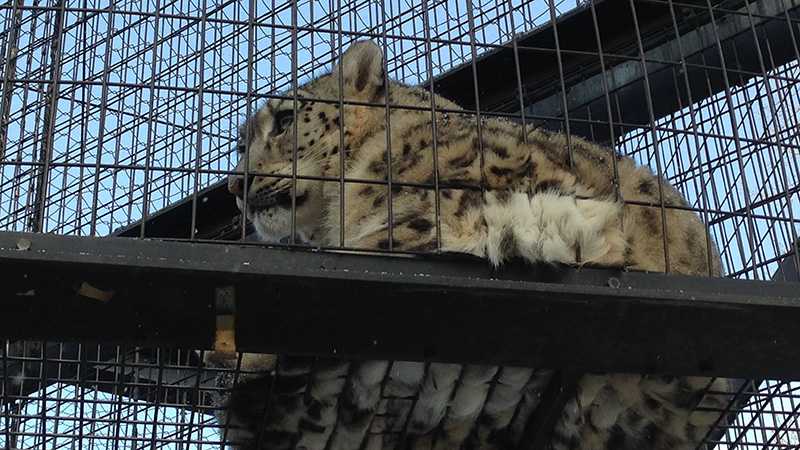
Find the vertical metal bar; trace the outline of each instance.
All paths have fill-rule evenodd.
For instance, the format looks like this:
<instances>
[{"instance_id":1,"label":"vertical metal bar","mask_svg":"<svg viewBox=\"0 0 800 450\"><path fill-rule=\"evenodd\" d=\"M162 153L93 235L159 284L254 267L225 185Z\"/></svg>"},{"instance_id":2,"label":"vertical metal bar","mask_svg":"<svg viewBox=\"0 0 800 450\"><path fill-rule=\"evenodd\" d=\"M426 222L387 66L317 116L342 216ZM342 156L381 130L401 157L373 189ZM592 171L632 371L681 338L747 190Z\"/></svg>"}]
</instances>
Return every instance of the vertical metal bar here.
<instances>
[{"instance_id":1,"label":"vertical metal bar","mask_svg":"<svg viewBox=\"0 0 800 450\"><path fill-rule=\"evenodd\" d=\"M665 273L670 273L670 264L667 234L666 212L663 191L663 185L664 173L662 168L661 157L659 149L659 140L655 125L655 119L651 94L645 54L640 31L637 14L633 0L629 0L634 26L636 38L643 74L644 90L648 111L648 116L658 174L659 201L660 207L662 226L662 232L665 266Z\"/></svg>"},{"instance_id":2,"label":"vertical metal bar","mask_svg":"<svg viewBox=\"0 0 800 450\"><path fill-rule=\"evenodd\" d=\"M5 159L5 147L8 137L7 126L10 121L10 105L13 98L13 85L11 81L16 75L16 61L19 50L19 32L22 27L21 23L23 0L12 4L10 25L10 29L5 36L6 50L5 65L3 71L3 94L0 106L0 160ZM8 181L6 181L5 171L0 170L0 180L3 184L10 183L11 185L8 194L8 214L11 220L6 222L15 230L19 229L18 222L19 187L22 183L22 179L19 166L15 166ZM28 89L23 87L22 110L27 106L27 99ZM25 115L20 116L20 129L25 130ZM21 160L21 153L22 145L17 145L17 160ZM35 15L31 20L35 24ZM32 58L28 58L28 66L30 63Z\"/></svg>"},{"instance_id":3,"label":"vertical metal bar","mask_svg":"<svg viewBox=\"0 0 800 450\"><path fill-rule=\"evenodd\" d=\"M472 0L467 0L466 3L469 28L469 41L472 60L470 65L472 70L475 101L476 119L476 127L478 142L478 147L480 158L480 186L482 197L484 197L486 188L485 159L482 130L482 121L480 109L480 97L479 80L477 70L477 55L475 31L475 19L473 9Z\"/></svg>"},{"instance_id":4,"label":"vertical metal bar","mask_svg":"<svg viewBox=\"0 0 800 450\"><path fill-rule=\"evenodd\" d=\"M2 388L3 425L3 429L5 437L5 442L8 447L11 447L11 443L10 426L11 418L9 409L9 405L13 402L9 390L8 363L8 354L10 350L10 343L7 339L3 341L2 362L3 367Z\"/></svg>"},{"instance_id":5,"label":"vertical metal bar","mask_svg":"<svg viewBox=\"0 0 800 450\"><path fill-rule=\"evenodd\" d=\"M401 58L403 54L402 50L403 44L403 39L392 39L391 44L392 49L396 59ZM403 70L404 65L398 64L396 61L395 66L395 77L402 80ZM388 6L389 16L394 18L398 16L394 13L394 7L395 3L389 0ZM386 2L383 3L384 11L386 8ZM398 40L400 43L400 49L398 52ZM386 55L387 61L387 67L388 65L388 55ZM400 25L393 25L396 26L402 26ZM387 42L387 46L389 45Z\"/></svg>"},{"instance_id":6,"label":"vertical metal bar","mask_svg":"<svg viewBox=\"0 0 800 450\"><path fill-rule=\"evenodd\" d=\"M384 0L380 0L381 14L381 26L382 48L383 57L382 62L384 99L385 131L387 163L387 203L388 245L388 251L394 251L394 236L393 191L392 187L393 175L392 155L391 136L392 132L391 123L391 113L389 101L390 97L390 87L388 65L388 50L386 26L386 10ZM435 150L436 140L434 133L433 144ZM423 1L423 14L424 12L424 0ZM435 128L435 119L433 125Z\"/></svg>"},{"instance_id":7,"label":"vertical metal bar","mask_svg":"<svg viewBox=\"0 0 800 450\"><path fill-rule=\"evenodd\" d=\"M241 373L242 353L237 353L237 361L234 369L233 370L234 377L232 382L229 388L225 388L228 390L232 390L235 389L239 381L239 377ZM220 426L223 428L220 445L220 450L224 450L224 443L226 443L230 425L231 416L226 414L225 422ZM216 369L223 372L229 370L225 368ZM264 413L266 415L266 409Z\"/></svg>"},{"instance_id":8,"label":"vertical metal bar","mask_svg":"<svg viewBox=\"0 0 800 450\"><path fill-rule=\"evenodd\" d=\"M702 169L703 164L702 159L700 138L697 129L697 125L696 115L690 82L688 76L688 69L682 44L681 36L678 28L676 15L675 14L673 0L668 0L668 4L670 12L676 42L679 50L680 68L683 75L684 85L686 89L690 118L691 130L697 150L698 166ZM702 215L705 228L708 229L709 225L708 212L708 195L704 185L700 190L701 194L703 214ZM708 275L712 276L712 245L709 231L705 233ZM681 95L676 90L679 100ZM713 180L713 174L709 174L711 175Z\"/></svg>"},{"instance_id":9,"label":"vertical metal bar","mask_svg":"<svg viewBox=\"0 0 800 450\"><path fill-rule=\"evenodd\" d=\"M255 0L248 0L247 57L248 61L247 68L247 91L245 97L246 105L245 105L247 121L246 122L244 154L240 156L244 159L243 188L243 194L241 220L241 232L240 239L245 240L247 232L247 220L246 213L248 209L249 184L249 166L250 144L249 139L251 135L253 124L251 118L253 113L252 108L252 97L254 77L254 61L255 29ZM271 68L272 74L271 81L274 90L274 80L276 79L275 68L274 46L270 49L271 53ZM272 42L275 42L275 26L273 17L273 22L270 27L272 36ZM275 0L272 0L272 11L275 11Z\"/></svg>"},{"instance_id":10,"label":"vertical metal bar","mask_svg":"<svg viewBox=\"0 0 800 450\"><path fill-rule=\"evenodd\" d=\"M99 399L98 399L100 371L99 362L99 356L101 353L100 345L96 344L96 354L97 356L93 362L93 369L95 376L92 392L91 409L91 419L89 424L90 446L89 450L94 450L96 441L98 425L97 414Z\"/></svg>"},{"instance_id":11,"label":"vertical metal bar","mask_svg":"<svg viewBox=\"0 0 800 450\"><path fill-rule=\"evenodd\" d=\"M3 69L2 96L0 107L0 160L5 159L5 147L7 143L10 108L13 97L13 84L10 80L16 77L16 63L19 51L19 33L21 26L22 9L19 7L24 6L24 0L17 0L13 2L10 14L11 18L7 38L5 61L5 65Z\"/></svg>"},{"instance_id":12,"label":"vertical metal bar","mask_svg":"<svg viewBox=\"0 0 800 450\"><path fill-rule=\"evenodd\" d=\"M278 79L276 61L276 46L271 46L269 51L270 57L270 91L272 92L276 91L276 80ZM270 11L273 11L272 22L270 25L270 42L276 42L276 34L275 19L277 12L275 0L271 0ZM249 0L249 19L251 28L254 24L252 17L254 16L255 12L253 1ZM252 49L248 49L249 53ZM250 42L252 42L251 38Z\"/></svg>"},{"instance_id":13,"label":"vertical metal bar","mask_svg":"<svg viewBox=\"0 0 800 450\"><path fill-rule=\"evenodd\" d=\"M613 122L613 116L607 76L603 45L600 35L598 21L595 4L595 0L590 0L589 3L593 23L593 27L600 65L603 91L606 107L606 112L608 120L609 132L609 139L610 147L616 152L613 148L616 140ZM620 189L620 184L618 166L616 157L612 157L613 182L615 194L615 201L624 201ZM624 208L622 213L624 215Z\"/></svg>"},{"instance_id":14,"label":"vertical metal bar","mask_svg":"<svg viewBox=\"0 0 800 450\"><path fill-rule=\"evenodd\" d=\"M504 3L497 2L496 7L496 13L498 21L502 19L504 27L498 33L500 42L512 41L512 48L516 45L514 42L516 38L516 28L513 23L513 12L514 8L512 2L509 1Z\"/></svg>"},{"instance_id":15,"label":"vertical metal bar","mask_svg":"<svg viewBox=\"0 0 800 450\"><path fill-rule=\"evenodd\" d=\"M767 72L757 32L754 25L750 4L750 0L744 0L747 13L748 21L754 42L761 72L767 92L767 99L776 138L777 149L780 163L781 175L783 182L783 189L786 199L786 204L791 224L790 228L792 237L792 241L789 246L797 245L795 243L799 242L797 232L794 226L794 217L788 183L788 174L784 159L785 147L782 152L779 139L780 129L777 124L777 108L774 102L769 76ZM794 266L800 268L800 256L797 251L793 251ZM746 176L742 173L742 180Z\"/></svg>"},{"instance_id":16,"label":"vertical metal bar","mask_svg":"<svg viewBox=\"0 0 800 450\"><path fill-rule=\"evenodd\" d=\"M792 89L797 85L798 80L792 80L788 87L784 88L786 93L783 99L784 105L782 109L784 122L790 127L797 130L798 124L798 118L793 114L787 114L785 110L796 111L796 107L792 93ZM795 268L800 274L800 261L796 260L799 257L797 249L798 241L797 237L793 237L793 243L789 246L793 249L795 260ZM768 39L766 42L768 56L772 67L776 67L770 45ZM800 174L799 158L792 158L791 160L794 164L795 174ZM791 203L791 192L786 183L787 203ZM788 183L790 173L785 173L784 178L785 182ZM794 225L795 219L790 220L790 227L794 232ZM793 41L794 50L796 56L798 54L796 45ZM795 78L797 75L797 65L795 62ZM794 42L794 35L791 31L791 38ZM791 172L792 166L789 166L789 172ZM786 238L784 230L784 238Z\"/></svg>"},{"instance_id":17,"label":"vertical metal bar","mask_svg":"<svg viewBox=\"0 0 800 450\"><path fill-rule=\"evenodd\" d=\"M84 164L86 154L83 150L86 146L88 139L88 128L87 124L91 108L89 107L88 102L80 105L80 111L79 126L81 130L80 143L78 151L78 159L80 164ZM85 180L84 173L86 169L82 166L78 168L78 183L76 212L75 227L78 231L77 234L81 236L84 220L82 195L85 190L84 184ZM62 172L62 179L60 192L64 193L61 199L61 204L58 208L58 214L54 231L65 228L64 224L67 220L65 216L68 187L67 183L68 179L68 175L71 169L66 166ZM67 129L72 129L73 117L77 108L75 100L76 92L74 89L70 94L69 116ZM74 77L82 77L79 79L87 79L87 65L84 61L80 66L82 70L80 75L77 74L77 65L73 72ZM85 22L81 28L81 36L80 41L85 42L88 40ZM87 90L87 86L81 86L80 95L82 99L88 98ZM68 149L65 158L65 162L69 162L72 155ZM85 45L81 52L83 54L86 50Z\"/></svg>"},{"instance_id":18,"label":"vertical metal bar","mask_svg":"<svg viewBox=\"0 0 800 450\"><path fill-rule=\"evenodd\" d=\"M554 429L558 420L564 412L564 407L571 397L575 395L580 375L563 371L558 371L551 376L546 389L539 404L535 409L525 425L520 443L520 450L544 450L550 448Z\"/></svg>"},{"instance_id":19,"label":"vertical metal bar","mask_svg":"<svg viewBox=\"0 0 800 450\"><path fill-rule=\"evenodd\" d=\"M563 69L563 65L560 44L554 0L546 0L550 18L550 23L552 28L559 76L559 80L564 121L564 129L568 153L570 169L574 169L574 160L573 149L571 143L571 133L569 117L569 108L566 96L566 88Z\"/></svg>"},{"instance_id":20,"label":"vertical metal bar","mask_svg":"<svg viewBox=\"0 0 800 450\"><path fill-rule=\"evenodd\" d=\"M342 61L342 22L341 18L342 14L342 0L336 0L337 6L336 13L337 27L336 25L337 47L336 51L338 54L338 95L339 117L339 139L340 143L339 156L339 218L340 221L339 232L340 247L344 247L345 244L344 239L345 234L344 229L345 223L344 219L345 215L345 157L346 149L344 143L345 113L343 100L344 94L343 72Z\"/></svg>"},{"instance_id":21,"label":"vertical metal bar","mask_svg":"<svg viewBox=\"0 0 800 450\"><path fill-rule=\"evenodd\" d=\"M195 414L198 406L202 403L201 380L204 369L204 365L203 363L205 354L205 350L201 350L198 356L199 362L195 368L195 376L194 374L195 382L192 391L195 395L195 403L191 404L188 429L187 432L187 439L191 440L193 431L192 430L196 419ZM198 432L202 439L202 427L198 427ZM189 359L187 355L187 367Z\"/></svg>"},{"instance_id":22,"label":"vertical metal bar","mask_svg":"<svg viewBox=\"0 0 800 450\"><path fill-rule=\"evenodd\" d=\"M769 426L774 426L775 412L772 407L775 401L775 397L780 395L780 390L783 385L781 381L775 382L766 381L764 382L767 386L774 385L775 389L772 394L768 394L765 400L765 409L762 413L757 415L757 426L751 426L751 431L757 431L761 433L752 433L755 434L760 434L761 442L769 443L766 427ZM770 423L768 426L765 422L765 416L770 415ZM777 433L777 429L771 432L774 437Z\"/></svg>"},{"instance_id":23,"label":"vertical metal bar","mask_svg":"<svg viewBox=\"0 0 800 450\"><path fill-rule=\"evenodd\" d=\"M144 223L149 212L150 195L149 193L150 185L156 182L159 178L150 181L149 178L143 185L142 203L148 210L142 210L141 221ZM145 140L145 177L152 169L151 154L152 140L149 136L153 125L149 122L147 131L148 135ZM171 171L164 171L159 179L166 180L161 187L162 196L167 199L171 198L173 185L170 181L175 180ZM169 168L174 167L176 156L176 152L168 152L168 156L162 160L160 165ZM155 97L156 93L151 88L150 93L150 100L151 108L155 107ZM140 89L135 95L139 101L143 103L142 100L144 89ZM167 143L166 140L159 140L164 146L163 148L174 144L175 140L173 137L171 142ZM155 48L160 46L159 40L157 39L150 44L154 47L151 51L155 54ZM176 123L177 111L173 110L171 119L168 123ZM140 127L136 127L135 133L136 135L135 141L139 143L139 137ZM156 69L156 65L151 64L150 68L151 72L157 72L162 73L161 70ZM140 236L146 236L147 233L142 228ZM160 28L157 25L155 37L157 37ZM144 64L139 64L140 70L144 70ZM115 150L115 162L118 158L118 152ZM133 206L133 197L128 205ZM146 41L138 45L148 45ZM161 55L163 61L163 50L160 50ZM140 42L142 39L142 35L138 36ZM117 143L119 143L119 135L117 135ZM175 182L176 188L180 182ZM171 101L167 98L167 105ZM120 105L119 110L125 107ZM116 177L115 172L111 177ZM151 78L151 82L154 82L154 78ZM157 8L156 11L160 10L162 8ZM120 99L120 104L124 101ZM183 162L183 157L180 161Z\"/></svg>"},{"instance_id":24,"label":"vertical metal bar","mask_svg":"<svg viewBox=\"0 0 800 450\"><path fill-rule=\"evenodd\" d=\"M151 162L154 144L154 114L157 108L157 95L155 89L155 83L157 76L162 72L158 69L162 60L158 54L159 45L158 43L160 31L160 13L161 7L160 0L155 0L154 35L154 40L151 48L150 71L151 74L148 87L149 93L149 102L147 122L147 131L145 157L143 190L142 201L142 213L140 223L140 238L146 237L146 226L149 216L149 210Z\"/></svg>"},{"instance_id":25,"label":"vertical metal bar","mask_svg":"<svg viewBox=\"0 0 800 450\"><path fill-rule=\"evenodd\" d=\"M178 350L177 365L188 372L192 369L197 369L194 375L196 382L191 391L187 390L176 389L176 402L186 405L189 409L189 416L187 421L185 409L181 410L180 415L180 426L178 430L175 434L180 441L178 450L188 450L194 431L195 411L200 402L201 397L199 377L203 364L202 356L194 367L191 363L192 350L184 352L185 357L181 359L181 351ZM193 376L188 374L182 381L189 381Z\"/></svg>"},{"instance_id":26,"label":"vertical metal bar","mask_svg":"<svg viewBox=\"0 0 800 450\"><path fill-rule=\"evenodd\" d=\"M161 406L160 395L163 385L162 378L163 380L164 359L162 355L162 348L156 348L156 356L158 367L156 384L154 397L153 411L154 409L152 424L151 422L152 432L151 430L150 444L151 448L156 448L157 440L157 434L159 410Z\"/></svg>"},{"instance_id":27,"label":"vertical metal bar","mask_svg":"<svg viewBox=\"0 0 800 450\"><path fill-rule=\"evenodd\" d=\"M132 413L133 419L131 420L132 432L129 433L133 441L133 448L136 449L136 443L135 439L139 437L139 426L142 421L139 418L141 413L139 408L140 404L136 402L133 403ZM139 374L139 369L141 366L140 355L140 347L134 347L132 351L133 356L132 367L132 380L133 386L139 385L141 382ZM134 388L130 391L136 392L136 388ZM127 409L130 411L131 407ZM146 408L145 413L146 415Z\"/></svg>"},{"instance_id":28,"label":"vertical metal bar","mask_svg":"<svg viewBox=\"0 0 800 450\"><path fill-rule=\"evenodd\" d=\"M101 168L103 147L105 139L105 126L107 114L106 107L108 100L108 77L111 71L110 59L111 51L113 47L112 42L113 38L109 29L109 33L104 56L104 68L101 83L101 98L100 103L97 144L97 151L94 172L95 170L92 193L92 201L90 227L90 236L97 236L98 206ZM111 0L109 7L112 15L109 21L109 26L113 26L113 11L115 7L115 1ZM156 11L156 27L158 23L158 17L159 9L157 6Z\"/></svg>"},{"instance_id":29,"label":"vertical metal bar","mask_svg":"<svg viewBox=\"0 0 800 450\"><path fill-rule=\"evenodd\" d=\"M41 346L39 378L40 398L40 422L41 444L43 448L47 435L47 429L46 425L47 421L47 389L48 385L47 374L47 341L42 341ZM4 377L8 377L8 374L4 372ZM54 433L57 434L57 428Z\"/></svg>"},{"instance_id":30,"label":"vertical metal bar","mask_svg":"<svg viewBox=\"0 0 800 450\"><path fill-rule=\"evenodd\" d=\"M12 430L10 435L11 439L8 444L9 448L17 448L17 445L20 439L24 439L24 435L20 428L23 422L22 409L24 406L24 402L22 401L23 395L21 388L20 391L16 396L18 401L14 404L12 415L13 418L9 426ZM24 361L23 360L22 365L24 369Z\"/></svg>"},{"instance_id":31,"label":"vertical metal bar","mask_svg":"<svg viewBox=\"0 0 800 450\"><path fill-rule=\"evenodd\" d=\"M427 74L431 113L432 135L433 169L434 195L434 209L436 228L436 252L440 251L442 243L441 238L441 207L439 179L438 148L438 132L436 112L436 105L434 89L434 79L432 66L433 64L431 42L429 16L429 6L427 0L422 0L422 12Z\"/></svg>"},{"instance_id":32,"label":"vertical metal bar","mask_svg":"<svg viewBox=\"0 0 800 450\"><path fill-rule=\"evenodd\" d=\"M716 167L711 167L711 163L712 159L709 150L708 142L718 142L718 146L723 146L721 137L715 137L713 140L709 138L704 140L704 144L707 161L709 161L709 170L713 197L715 206L715 210L720 211L722 207L719 201L719 191L716 186L715 178L713 175L713 169L722 169L724 176L728 165L723 164ZM717 106L719 102L716 100L711 100L706 108L711 110L712 117L716 118L721 116L721 112ZM740 255L744 261L745 254L739 234L735 232L735 236ZM713 92L707 68L703 68L703 73L705 74L706 88L709 93ZM734 267L731 256L727 251L727 245L721 249L727 260L728 267ZM719 130L719 125L718 121L714 120L715 134L722 135L722 130ZM701 62L704 67L708 65L705 55L701 54Z\"/></svg>"},{"instance_id":33,"label":"vertical metal bar","mask_svg":"<svg viewBox=\"0 0 800 450\"><path fill-rule=\"evenodd\" d=\"M787 23L787 26L792 46L796 60L800 60L800 50L798 47L797 40L794 31L795 24L793 20L789 14L789 8L784 8L784 17ZM793 0L793 3L796 3L796 0Z\"/></svg>"},{"instance_id":34,"label":"vertical metal bar","mask_svg":"<svg viewBox=\"0 0 800 450\"><path fill-rule=\"evenodd\" d=\"M23 207L25 211L22 215L18 216L19 220L27 219L28 223L21 225L29 230L32 219L36 216L35 199L38 188L36 183L38 179L37 173L40 169L41 165L33 165L22 174L29 175L25 192L25 199L20 203L22 194L17 195L15 209L21 212ZM44 142L44 127L39 126L43 113L46 113L47 108L40 108L39 103L47 104L47 92L43 93L36 89L26 86L23 103L23 109L27 110L29 106L27 101L29 92L34 92L32 103L35 111L32 125L34 141L30 147L32 158L37 143ZM32 69L34 57L29 57L25 73L45 78L47 70L47 65L43 63ZM35 36L38 31L37 27L39 24L37 20L39 14L33 16L29 32L30 36ZM50 9L43 14L45 26L43 33L47 34L47 28L50 22ZM42 63L47 60L47 47L42 44L39 59ZM24 148L20 147L17 156L22 161ZM26 125L25 120L26 116L23 116L22 127ZM41 91L46 91L43 85ZM44 96L44 101L40 100Z\"/></svg>"},{"instance_id":35,"label":"vertical metal bar","mask_svg":"<svg viewBox=\"0 0 800 450\"><path fill-rule=\"evenodd\" d=\"M528 133L525 114L524 95L522 84L522 78L520 66L519 52L516 28L514 18L514 8L512 0L507 0L508 11L508 17L510 21L512 50L514 58L514 62L518 97L521 123L522 129L522 140L524 144L528 145ZM527 190L529 195L533 192L534 184L533 176L528 176L528 183Z\"/></svg>"},{"instance_id":36,"label":"vertical metal bar","mask_svg":"<svg viewBox=\"0 0 800 450\"><path fill-rule=\"evenodd\" d=\"M117 362L118 367L114 367L115 378L116 412L116 417L114 420L113 445L112 450L119 450L119 446L121 439L121 432L120 427L122 420L122 416L123 398L125 390L125 364L126 354L124 346L118 346L116 349L115 361Z\"/></svg>"},{"instance_id":37,"label":"vertical metal bar","mask_svg":"<svg viewBox=\"0 0 800 450\"><path fill-rule=\"evenodd\" d=\"M18 385L18 390L15 396L17 400L14 406L13 411L14 419L12 423L13 430L12 435L12 441L10 445L11 448L17 448L25 443L26 435L24 429L25 421L25 409L28 405L28 401L24 387L24 382L27 378L26 373L30 362L26 356L29 352L28 347L29 342L23 340L22 354L17 356L17 360L21 362L21 381Z\"/></svg>"},{"instance_id":38,"label":"vertical metal bar","mask_svg":"<svg viewBox=\"0 0 800 450\"><path fill-rule=\"evenodd\" d=\"M61 408L64 403L63 396L63 390L58 388L56 399L56 409L54 414L57 418L54 420L53 429L55 430L59 430L59 419L61 416ZM58 357L59 361L57 365L56 378L57 382L62 382L63 378L63 369L62 362L65 358L64 343L58 343ZM55 435L53 439L55 441Z\"/></svg>"},{"instance_id":39,"label":"vertical metal bar","mask_svg":"<svg viewBox=\"0 0 800 450\"><path fill-rule=\"evenodd\" d=\"M254 448L263 448L264 433L267 427L269 416L269 409L274 387L278 381L281 360L279 357L276 361L273 371L273 376L267 390L264 405L263 415L261 421L262 426L258 427L256 440ZM237 367L237 376L239 371Z\"/></svg>"},{"instance_id":40,"label":"vertical metal bar","mask_svg":"<svg viewBox=\"0 0 800 450\"><path fill-rule=\"evenodd\" d=\"M88 101L82 105L80 116L81 142L78 151L78 160L84 164L86 154L83 150L88 140L88 121L91 108ZM84 217L82 196L85 191L84 184L85 180L84 175L85 169L82 165L78 170L78 189L77 193L78 199L76 207L76 226L78 236L82 234ZM85 58L85 54L91 51L86 48L89 41L87 29L87 14L83 11L81 29L81 40L83 47L79 52L84 56L84 60L80 65L76 64L73 72L77 73L77 67L80 66L82 74L80 79L85 80L89 78ZM67 194L62 195L62 204L59 208L59 216L57 220L56 231L64 222L64 213L66 209L66 202ZM73 116L75 110L74 101L77 89L73 89L70 93L71 98L70 113L67 129L71 129ZM61 192L66 193L67 189L66 184L70 168L64 168L62 175L62 185ZM88 100L87 86L83 85L80 91L81 99ZM89 65L89 73L94 72L94 58ZM68 149L65 156L65 161L69 161L70 153ZM87 0L82 0L83 7L87 7ZM110 31L107 36L111 35Z\"/></svg>"},{"instance_id":41,"label":"vertical metal bar","mask_svg":"<svg viewBox=\"0 0 800 450\"><path fill-rule=\"evenodd\" d=\"M758 127L754 115L755 105L758 105L759 116L765 140L770 140L768 131L770 122L775 123L778 117L774 114L767 120L762 100L763 95L756 95L752 100L748 94L747 83L742 73L735 73L739 85L744 86L737 91L739 97L745 98L737 107L748 106L740 122L743 126L747 123L754 135ZM755 246L757 254L753 255L754 263L757 255L762 262L756 266L764 279L770 279L770 274L765 271L765 265L768 260L762 245L773 227L767 226L763 239L757 234L752 238L758 241ZM764 168L765 163L763 153L758 149L759 145L749 141L745 142L746 148L751 149L750 154L751 160L755 160L753 166L758 168L761 179L766 180L775 174L767 175ZM733 46L733 59L734 67L742 68L739 58L739 51ZM768 182L755 191L756 196L763 194L765 197L769 189ZM764 205L768 210L766 214L775 215L769 205ZM744 179L746 174L740 173L737 178Z\"/></svg>"},{"instance_id":42,"label":"vertical metal bar","mask_svg":"<svg viewBox=\"0 0 800 450\"><path fill-rule=\"evenodd\" d=\"M40 169L36 183L36 196L33 205L34 209L29 229L34 232L44 232L45 215L47 207L50 165L53 154L55 121L58 108L58 99L60 87L61 67L61 51L63 28L65 17L65 0L58 0L58 9L55 20L53 38L51 44L50 76L51 80L49 89L47 106L45 110L45 118L43 124L43 141L39 158L43 165Z\"/></svg>"},{"instance_id":43,"label":"vertical metal bar","mask_svg":"<svg viewBox=\"0 0 800 450\"><path fill-rule=\"evenodd\" d=\"M744 160L737 124L734 104L730 93L731 89L724 53L718 31L715 15L710 0L705 0L708 10L714 35L716 47L717 47L725 89L724 88L725 95L733 137L737 155L737 160L739 167L739 171L742 175L742 187L744 191L744 198L746 214L746 221L748 225L750 238L748 240L751 256L753 260L753 274L757 281L759 279L755 265L755 255L757 254L752 237L755 236L755 227L752 212L749 188L745 177Z\"/></svg>"},{"instance_id":44,"label":"vertical metal bar","mask_svg":"<svg viewBox=\"0 0 800 450\"><path fill-rule=\"evenodd\" d=\"M79 403L78 432L77 443L78 441L78 448L84 449L83 439L84 429L84 421L85 413L84 409L85 405L85 391L84 384L85 378L84 373L87 365L85 352L82 343L78 343L78 356L77 379L76 394Z\"/></svg>"},{"instance_id":45,"label":"vertical metal bar","mask_svg":"<svg viewBox=\"0 0 800 450\"><path fill-rule=\"evenodd\" d=\"M315 40L317 29L315 21L315 4L316 0L309 0L309 23L311 30L309 31L310 49L310 55L311 61L316 61L315 48ZM314 68L312 63L309 70L313 72Z\"/></svg>"},{"instance_id":46,"label":"vertical metal bar","mask_svg":"<svg viewBox=\"0 0 800 450\"><path fill-rule=\"evenodd\" d=\"M298 126L297 122L298 118L297 91L298 87L297 82L297 73L298 69L297 64L298 53L297 44L297 0L291 0L291 24L290 28L291 36L291 79L293 110L293 119L292 124L293 128L292 159L292 177L291 200L291 218L289 242L290 246L295 244L296 224L297 170L298 148Z\"/></svg>"},{"instance_id":47,"label":"vertical metal bar","mask_svg":"<svg viewBox=\"0 0 800 450\"><path fill-rule=\"evenodd\" d=\"M205 70L205 34L207 18L206 5L206 0L202 0L201 26L199 60L200 67L199 74L199 83L197 93L197 109L198 119L196 123L196 148L194 170L194 183L192 195L192 214L190 235L190 239L195 239L197 228L197 195L200 188L200 165L202 158L202 153L203 135L202 130L204 118Z\"/></svg>"},{"instance_id":48,"label":"vertical metal bar","mask_svg":"<svg viewBox=\"0 0 800 450\"><path fill-rule=\"evenodd\" d=\"M524 92L522 86L522 78L520 64L517 33L513 15L514 8L512 0L507 0L506 4L507 4L509 11L507 16L510 21L512 50L514 58L514 62L520 113L520 116L522 128L522 135L523 141L526 145L528 142L528 136L526 123L524 99Z\"/></svg>"}]
</instances>

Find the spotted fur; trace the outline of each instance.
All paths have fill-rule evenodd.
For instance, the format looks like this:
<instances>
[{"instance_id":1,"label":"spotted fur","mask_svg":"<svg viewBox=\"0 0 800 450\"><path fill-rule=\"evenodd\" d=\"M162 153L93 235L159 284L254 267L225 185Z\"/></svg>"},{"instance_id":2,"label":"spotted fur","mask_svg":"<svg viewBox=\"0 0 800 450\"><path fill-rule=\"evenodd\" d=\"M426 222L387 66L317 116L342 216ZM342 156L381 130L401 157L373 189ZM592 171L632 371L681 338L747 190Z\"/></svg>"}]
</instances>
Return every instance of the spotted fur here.
<instances>
[{"instance_id":1,"label":"spotted fur","mask_svg":"<svg viewBox=\"0 0 800 450\"><path fill-rule=\"evenodd\" d=\"M720 260L714 248L707 252L705 228L675 188L632 160L581 139L492 118L477 119L442 97L385 79L382 51L372 42L359 42L350 47L334 70L290 93L296 100L271 100L242 127L241 140L246 152L236 169L258 173L246 187L240 176L231 176L229 186L242 210L247 199L246 213L262 239L275 241L290 234L293 223L297 238L315 244L378 250L428 251L438 249L481 256L497 266L517 256L531 262L622 267L637 270L720 276ZM524 368L412 363L363 362L355 366L335 366L296 393L289 409L268 411L263 425L267 431L285 433L259 448L283 448L287 435L306 448L324 448L353 450L394 448L477 449L511 448L518 442L552 372ZM689 449L702 439L718 412L696 412L697 406L719 408L727 398L728 380L611 374L583 376L556 426L552 440L553 449ZM250 434L255 435L263 426L243 419L234 402L227 402L231 417L251 425ZM721 395L700 395L709 384ZM337 180L343 175L350 180L342 189ZM264 366L272 366L275 358L264 356ZM340 106L340 100L363 103ZM431 114L432 102L441 111ZM296 215L292 221L292 193Z\"/></svg>"}]
</instances>

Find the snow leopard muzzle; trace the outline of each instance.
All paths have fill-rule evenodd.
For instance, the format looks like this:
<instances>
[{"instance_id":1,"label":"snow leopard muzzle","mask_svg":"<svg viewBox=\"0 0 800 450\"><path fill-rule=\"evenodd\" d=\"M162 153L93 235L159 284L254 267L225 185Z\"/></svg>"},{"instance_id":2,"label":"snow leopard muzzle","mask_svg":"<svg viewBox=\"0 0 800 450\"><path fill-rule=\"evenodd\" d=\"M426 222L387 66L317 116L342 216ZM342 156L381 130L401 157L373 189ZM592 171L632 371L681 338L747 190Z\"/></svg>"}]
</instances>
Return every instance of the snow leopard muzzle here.
<instances>
[{"instance_id":1,"label":"snow leopard muzzle","mask_svg":"<svg viewBox=\"0 0 800 450\"><path fill-rule=\"evenodd\" d=\"M288 190L280 191L273 191L265 189L255 193L248 201L248 207L253 211L265 210L276 206L282 208L291 209L292 205L292 198L291 194ZM307 200L307 194L303 193L295 197L295 208L300 207Z\"/></svg>"}]
</instances>

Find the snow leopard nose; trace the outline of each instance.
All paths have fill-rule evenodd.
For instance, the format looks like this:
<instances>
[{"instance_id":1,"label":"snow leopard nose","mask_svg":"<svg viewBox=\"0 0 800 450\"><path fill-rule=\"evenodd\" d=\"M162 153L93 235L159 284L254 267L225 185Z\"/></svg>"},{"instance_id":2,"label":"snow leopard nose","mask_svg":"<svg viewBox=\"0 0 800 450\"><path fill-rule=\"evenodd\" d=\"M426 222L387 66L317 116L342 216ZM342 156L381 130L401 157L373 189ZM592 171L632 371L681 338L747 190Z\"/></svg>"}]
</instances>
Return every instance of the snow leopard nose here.
<instances>
[{"instance_id":1,"label":"snow leopard nose","mask_svg":"<svg viewBox=\"0 0 800 450\"><path fill-rule=\"evenodd\" d=\"M228 181L228 189L230 193L234 195L240 199L243 199L245 189L244 186L244 176L236 175L230 175ZM247 191L249 191L252 186L255 176L249 174L248 179Z\"/></svg>"}]
</instances>

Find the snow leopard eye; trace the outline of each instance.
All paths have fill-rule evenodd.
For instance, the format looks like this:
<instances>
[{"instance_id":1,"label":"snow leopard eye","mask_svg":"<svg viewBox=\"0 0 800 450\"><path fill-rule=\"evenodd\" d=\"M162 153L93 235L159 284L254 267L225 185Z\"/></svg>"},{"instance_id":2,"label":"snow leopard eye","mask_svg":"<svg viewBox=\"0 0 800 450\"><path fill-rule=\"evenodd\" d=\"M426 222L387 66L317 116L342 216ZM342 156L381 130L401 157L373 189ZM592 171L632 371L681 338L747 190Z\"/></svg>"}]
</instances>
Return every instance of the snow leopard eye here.
<instances>
[{"instance_id":1,"label":"snow leopard eye","mask_svg":"<svg viewBox=\"0 0 800 450\"><path fill-rule=\"evenodd\" d=\"M288 127L292 124L294 119L294 115L293 110L284 110L278 112L275 116L275 122L273 128L272 134L277 135L285 132Z\"/></svg>"}]
</instances>

